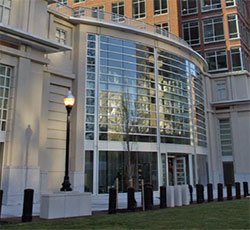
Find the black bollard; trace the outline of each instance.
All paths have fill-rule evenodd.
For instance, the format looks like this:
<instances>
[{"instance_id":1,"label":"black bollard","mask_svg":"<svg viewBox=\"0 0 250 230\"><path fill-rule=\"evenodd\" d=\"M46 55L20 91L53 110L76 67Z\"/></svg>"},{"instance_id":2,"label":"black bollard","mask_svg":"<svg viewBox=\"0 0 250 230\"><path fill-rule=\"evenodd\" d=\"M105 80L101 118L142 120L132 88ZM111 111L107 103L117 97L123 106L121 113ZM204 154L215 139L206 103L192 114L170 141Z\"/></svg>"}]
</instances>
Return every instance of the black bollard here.
<instances>
[{"instance_id":1,"label":"black bollard","mask_svg":"<svg viewBox=\"0 0 250 230\"><path fill-rule=\"evenodd\" d=\"M213 200L213 186L210 182L208 185L207 183L207 198L208 196L207 200L208 202L212 202Z\"/></svg>"},{"instance_id":2,"label":"black bollard","mask_svg":"<svg viewBox=\"0 0 250 230\"><path fill-rule=\"evenodd\" d=\"M247 197L249 195L248 190L248 182L243 182L243 185L244 197Z\"/></svg>"},{"instance_id":3,"label":"black bollard","mask_svg":"<svg viewBox=\"0 0 250 230\"><path fill-rule=\"evenodd\" d=\"M160 189L160 208L166 208L166 187L165 186L161 186Z\"/></svg>"},{"instance_id":4,"label":"black bollard","mask_svg":"<svg viewBox=\"0 0 250 230\"><path fill-rule=\"evenodd\" d=\"M201 183L201 193L202 203L205 201L204 196L204 187Z\"/></svg>"},{"instance_id":5,"label":"black bollard","mask_svg":"<svg viewBox=\"0 0 250 230\"><path fill-rule=\"evenodd\" d=\"M153 208L153 188L151 184L145 184L144 187L144 196L145 210L149 210Z\"/></svg>"},{"instance_id":6,"label":"black bollard","mask_svg":"<svg viewBox=\"0 0 250 230\"><path fill-rule=\"evenodd\" d=\"M24 198L23 207L22 222L31 222L32 220L33 205L33 201L34 191L33 189L25 189L24 192Z\"/></svg>"},{"instance_id":7,"label":"black bollard","mask_svg":"<svg viewBox=\"0 0 250 230\"><path fill-rule=\"evenodd\" d=\"M131 211L135 211L137 204L136 200L135 199L135 192L134 188L130 187L129 187L127 191L127 209Z\"/></svg>"},{"instance_id":8,"label":"black bollard","mask_svg":"<svg viewBox=\"0 0 250 230\"><path fill-rule=\"evenodd\" d=\"M236 199L241 199L241 194L240 183L238 182L236 182L235 185Z\"/></svg>"},{"instance_id":9,"label":"black bollard","mask_svg":"<svg viewBox=\"0 0 250 230\"><path fill-rule=\"evenodd\" d=\"M233 199L232 194L232 185L230 184L228 184L226 185L227 189L227 200L232 200Z\"/></svg>"},{"instance_id":10,"label":"black bollard","mask_svg":"<svg viewBox=\"0 0 250 230\"><path fill-rule=\"evenodd\" d=\"M190 200L190 204L194 203L193 202L193 186L191 185L187 185L189 186Z\"/></svg>"},{"instance_id":11,"label":"black bollard","mask_svg":"<svg viewBox=\"0 0 250 230\"><path fill-rule=\"evenodd\" d=\"M200 184L196 184L196 189L197 203L203 203L204 201L204 186Z\"/></svg>"},{"instance_id":12,"label":"black bollard","mask_svg":"<svg viewBox=\"0 0 250 230\"><path fill-rule=\"evenodd\" d=\"M3 190L0 190L0 219L1 217L2 204Z\"/></svg>"},{"instance_id":13,"label":"black bollard","mask_svg":"<svg viewBox=\"0 0 250 230\"><path fill-rule=\"evenodd\" d=\"M115 214L116 212L116 201L117 197L115 196L117 196L116 189L114 188L110 188L109 191L109 209L108 213L111 214Z\"/></svg>"},{"instance_id":14,"label":"black bollard","mask_svg":"<svg viewBox=\"0 0 250 230\"><path fill-rule=\"evenodd\" d=\"M223 184L222 183L218 183L217 186L218 197L218 201L223 201Z\"/></svg>"}]
</instances>

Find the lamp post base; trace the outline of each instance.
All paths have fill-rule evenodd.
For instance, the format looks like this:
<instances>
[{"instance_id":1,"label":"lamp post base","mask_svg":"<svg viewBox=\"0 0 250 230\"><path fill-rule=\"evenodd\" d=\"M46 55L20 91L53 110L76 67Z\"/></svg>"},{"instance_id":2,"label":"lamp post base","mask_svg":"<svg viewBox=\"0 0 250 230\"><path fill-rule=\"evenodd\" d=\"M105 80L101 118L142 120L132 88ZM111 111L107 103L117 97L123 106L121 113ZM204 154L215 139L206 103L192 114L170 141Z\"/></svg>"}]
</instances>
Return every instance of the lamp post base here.
<instances>
[{"instance_id":1,"label":"lamp post base","mask_svg":"<svg viewBox=\"0 0 250 230\"><path fill-rule=\"evenodd\" d=\"M69 181L69 177L67 175L66 177L65 175L64 180L62 184L62 189L61 187L60 191L72 191L72 188L70 187L71 185Z\"/></svg>"}]
</instances>

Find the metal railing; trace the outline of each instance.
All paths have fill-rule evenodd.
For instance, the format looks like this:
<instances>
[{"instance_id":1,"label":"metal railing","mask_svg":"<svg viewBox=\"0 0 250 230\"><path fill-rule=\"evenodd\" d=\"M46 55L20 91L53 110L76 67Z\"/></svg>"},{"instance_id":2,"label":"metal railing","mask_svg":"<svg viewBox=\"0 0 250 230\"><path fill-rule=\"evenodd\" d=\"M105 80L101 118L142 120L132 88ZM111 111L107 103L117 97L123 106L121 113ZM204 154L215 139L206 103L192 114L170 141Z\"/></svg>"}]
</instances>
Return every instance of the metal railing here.
<instances>
[{"instance_id":1,"label":"metal railing","mask_svg":"<svg viewBox=\"0 0 250 230\"><path fill-rule=\"evenodd\" d=\"M63 4L55 1L57 3L54 3L47 6L51 10L66 16L84 19L89 19L94 20L98 22L103 22L111 24L121 24L121 25L136 29L140 31L144 31L161 37L168 38L185 46L191 48L191 46L185 41L179 37L171 33L166 30L150 24L131 18L129 18L123 15L121 15L110 13L104 11L99 9L99 10L87 8L85 7L79 7L73 8Z\"/></svg>"}]
</instances>

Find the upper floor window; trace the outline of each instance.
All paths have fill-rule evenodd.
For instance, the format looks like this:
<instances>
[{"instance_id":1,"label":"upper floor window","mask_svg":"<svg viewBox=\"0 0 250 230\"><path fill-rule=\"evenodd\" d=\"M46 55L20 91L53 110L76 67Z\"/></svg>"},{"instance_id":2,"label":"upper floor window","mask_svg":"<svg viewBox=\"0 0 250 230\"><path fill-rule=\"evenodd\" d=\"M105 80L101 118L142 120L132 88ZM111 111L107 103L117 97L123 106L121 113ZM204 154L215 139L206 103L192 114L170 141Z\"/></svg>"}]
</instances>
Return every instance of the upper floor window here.
<instances>
[{"instance_id":1,"label":"upper floor window","mask_svg":"<svg viewBox=\"0 0 250 230\"><path fill-rule=\"evenodd\" d=\"M183 23L183 32L184 40L188 42L191 45L195 45L200 44L199 27L199 22L197 21L193 22L191 22Z\"/></svg>"},{"instance_id":2,"label":"upper floor window","mask_svg":"<svg viewBox=\"0 0 250 230\"><path fill-rule=\"evenodd\" d=\"M146 16L146 11L145 0L133 0L133 17L137 19L140 18L142 18Z\"/></svg>"},{"instance_id":3,"label":"upper floor window","mask_svg":"<svg viewBox=\"0 0 250 230\"><path fill-rule=\"evenodd\" d=\"M220 49L222 50L217 50L209 51L205 53L205 58L208 63L209 71L212 72L216 71L227 70L227 59L226 50L224 49Z\"/></svg>"},{"instance_id":4,"label":"upper floor window","mask_svg":"<svg viewBox=\"0 0 250 230\"><path fill-rule=\"evenodd\" d=\"M9 22L9 18L11 6L11 0L0 0L0 23L3 23L8 24Z\"/></svg>"},{"instance_id":5,"label":"upper floor window","mask_svg":"<svg viewBox=\"0 0 250 230\"><path fill-rule=\"evenodd\" d=\"M113 21L117 21L119 22L124 20L124 1L120 2L118 2L112 3L112 19Z\"/></svg>"},{"instance_id":6,"label":"upper floor window","mask_svg":"<svg viewBox=\"0 0 250 230\"><path fill-rule=\"evenodd\" d=\"M155 32L163 35L168 36L169 27L168 23L161 23L159 24L155 24Z\"/></svg>"},{"instance_id":7,"label":"upper floor window","mask_svg":"<svg viewBox=\"0 0 250 230\"><path fill-rule=\"evenodd\" d=\"M229 33L229 37L232 38L237 38L239 37L239 33L238 18L236 14L230 14L232 15L228 15L228 21Z\"/></svg>"},{"instance_id":8,"label":"upper floor window","mask_svg":"<svg viewBox=\"0 0 250 230\"><path fill-rule=\"evenodd\" d=\"M167 0L154 0L154 15L157 15L167 13L168 9L167 2Z\"/></svg>"},{"instance_id":9,"label":"upper floor window","mask_svg":"<svg viewBox=\"0 0 250 230\"><path fill-rule=\"evenodd\" d=\"M235 6L236 4L236 0L226 0L226 7Z\"/></svg>"},{"instance_id":10,"label":"upper floor window","mask_svg":"<svg viewBox=\"0 0 250 230\"><path fill-rule=\"evenodd\" d=\"M217 100L224 100L228 99L227 93L227 89L226 80L219 80L221 81L216 81L216 90Z\"/></svg>"},{"instance_id":11,"label":"upper floor window","mask_svg":"<svg viewBox=\"0 0 250 230\"><path fill-rule=\"evenodd\" d=\"M202 0L202 11L208 11L216 9L220 9L221 7L221 0Z\"/></svg>"},{"instance_id":12,"label":"upper floor window","mask_svg":"<svg viewBox=\"0 0 250 230\"><path fill-rule=\"evenodd\" d=\"M231 55L232 69L233 71L237 71L242 70L243 67L242 62L242 56L241 49L238 47L234 47L236 48L231 48Z\"/></svg>"},{"instance_id":13,"label":"upper floor window","mask_svg":"<svg viewBox=\"0 0 250 230\"><path fill-rule=\"evenodd\" d=\"M197 0L182 0L182 15L186 15L190 14L197 13L198 9Z\"/></svg>"},{"instance_id":14,"label":"upper floor window","mask_svg":"<svg viewBox=\"0 0 250 230\"><path fill-rule=\"evenodd\" d=\"M0 131L5 131L6 129L7 116L8 106L9 95L10 87L10 81L12 72L12 68L8 66L2 65L0 63Z\"/></svg>"},{"instance_id":15,"label":"upper floor window","mask_svg":"<svg viewBox=\"0 0 250 230\"><path fill-rule=\"evenodd\" d=\"M60 28L56 28L56 38L57 42L58 42L62 44L66 44L66 31Z\"/></svg>"},{"instance_id":16,"label":"upper floor window","mask_svg":"<svg viewBox=\"0 0 250 230\"><path fill-rule=\"evenodd\" d=\"M98 6L96 7L92 7L92 17L100 19L104 19L104 6Z\"/></svg>"},{"instance_id":17,"label":"upper floor window","mask_svg":"<svg viewBox=\"0 0 250 230\"><path fill-rule=\"evenodd\" d=\"M221 149L222 156L232 156L232 142L231 131L231 127L229 118L225 118L227 119L220 119L219 122L220 137Z\"/></svg>"},{"instance_id":18,"label":"upper floor window","mask_svg":"<svg viewBox=\"0 0 250 230\"><path fill-rule=\"evenodd\" d=\"M57 2L63 5L67 5L67 0L60 0Z\"/></svg>"},{"instance_id":19,"label":"upper floor window","mask_svg":"<svg viewBox=\"0 0 250 230\"><path fill-rule=\"evenodd\" d=\"M224 34L223 23L223 19L224 18L221 17L217 18L205 19L203 22L204 35L204 39L205 43L213 42L218 41L224 40Z\"/></svg>"},{"instance_id":20,"label":"upper floor window","mask_svg":"<svg viewBox=\"0 0 250 230\"><path fill-rule=\"evenodd\" d=\"M74 3L78 3L83 2L86 0L74 0Z\"/></svg>"},{"instance_id":21,"label":"upper floor window","mask_svg":"<svg viewBox=\"0 0 250 230\"><path fill-rule=\"evenodd\" d=\"M74 9L73 13L74 17L79 17L84 16L85 12L85 9L82 7L78 7L80 8L74 8Z\"/></svg>"}]
</instances>

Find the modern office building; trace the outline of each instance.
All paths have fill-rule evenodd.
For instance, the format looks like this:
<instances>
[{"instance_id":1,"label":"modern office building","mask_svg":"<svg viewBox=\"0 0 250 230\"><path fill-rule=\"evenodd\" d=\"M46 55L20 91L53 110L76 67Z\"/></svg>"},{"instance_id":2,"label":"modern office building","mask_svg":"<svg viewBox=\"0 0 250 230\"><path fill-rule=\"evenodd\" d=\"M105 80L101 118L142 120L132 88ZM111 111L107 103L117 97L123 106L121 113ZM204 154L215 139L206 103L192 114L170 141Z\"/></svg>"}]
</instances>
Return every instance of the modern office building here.
<instances>
[{"instance_id":1,"label":"modern office building","mask_svg":"<svg viewBox=\"0 0 250 230\"><path fill-rule=\"evenodd\" d=\"M0 54L1 131L0 172L1 187L4 191L4 204L21 204L24 188L30 187L35 189L35 202L39 202L40 195L45 193L59 191L64 177L66 126L66 111L62 100L70 88L77 99L72 111L71 122L70 164L70 180L74 191L89 191L96 195L106 194L115 182L115 178L119 178L119 192L125 192L131 180L136 191L140 191L142 178L153 185L155 192L162 185L191 184L213 182L233 182L231 174L239 181L250 181L249 157L250 113L249 109L250 87L250 77L245 56L249 50L238 37L232 41L223 33L226 39L222 42L220 25L219 50L211 49L212 44L207 44L203 37L193 38L193 25L186 25L193 16L183 14L184 4L195 1L167 1L151 1L61 1L57 3L47 0L3 0L0 4L0 25L1 29ZM223 5L215 13L226 18L224 11L232 12ZM188 10L205 20L201 6L197 6L197 11ZM202 57L208 48L217 55L207 54L208 66ZM222 49L226 49L228 67L222 68L224 62ZM190 48L194 39L199 40L199 48L193 47L197 52ZM199 26L208 25L198 19ZM217 34L211 36L216 45ZM186 42L177 36L184 34ZM234 43L239 52L233 48L228 50ZM237 10L239 6L232 6L231 10ZM190 40L185 37L189 29ZM244 26L249 29L246 19ZM231 56L234 64L229 64ZM216 31L212 23L212 31Z\"/></svg>"}]
</instances>

